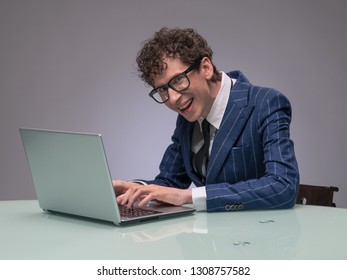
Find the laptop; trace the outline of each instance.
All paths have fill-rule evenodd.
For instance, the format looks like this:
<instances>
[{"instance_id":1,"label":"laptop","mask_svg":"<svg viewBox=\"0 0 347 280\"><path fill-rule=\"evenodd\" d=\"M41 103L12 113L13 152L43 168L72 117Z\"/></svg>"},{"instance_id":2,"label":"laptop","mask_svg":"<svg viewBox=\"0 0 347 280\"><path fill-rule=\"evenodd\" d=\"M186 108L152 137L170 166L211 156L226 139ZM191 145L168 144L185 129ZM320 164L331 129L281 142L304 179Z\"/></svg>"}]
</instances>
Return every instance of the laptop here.
<instances>
[{"instance_id":1,"label":"laptop","mask_svg":"<svg viewBox=\"0 0 347 280\"><path fill-rule=\"evenodd\" d=\"M123 206L117 204L116 198L102 140L101 134L91 134L37 129L19 128L20 133L33 181L40 208L47 212L54 213L60 213L89 218L111 222L117 225L127 224L192 213L195 209L184 206L180 207L163 205L154 202L145 207L140 208L135 206L130 210Z\"/></svg>"}]
</instances>

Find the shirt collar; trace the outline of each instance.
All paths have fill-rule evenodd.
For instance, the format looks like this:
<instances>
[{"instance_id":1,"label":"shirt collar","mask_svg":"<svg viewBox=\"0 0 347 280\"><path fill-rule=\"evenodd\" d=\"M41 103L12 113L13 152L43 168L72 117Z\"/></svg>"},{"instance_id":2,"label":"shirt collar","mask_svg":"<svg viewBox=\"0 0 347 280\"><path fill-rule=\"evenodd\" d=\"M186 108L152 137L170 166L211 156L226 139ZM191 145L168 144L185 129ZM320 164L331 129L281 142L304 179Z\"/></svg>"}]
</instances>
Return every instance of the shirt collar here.
<instances>
[{"instance_id":1,"label":"shirt collar","mask_svg":"<svg viewBox=\"0 0 347 280\"><path fill-rule=\"evenodd\" d=\"M221 85L220 89L214 102L209 113L206 118L209 123L214 127L217 129L219 129L221 123L227 106L231 88L232 84L232 81L228 75L227 77L226 73L225 73L221 71L222 76ZM200 117L199 121L200 127L203 120Z\"/></svg>"}]
</instances>

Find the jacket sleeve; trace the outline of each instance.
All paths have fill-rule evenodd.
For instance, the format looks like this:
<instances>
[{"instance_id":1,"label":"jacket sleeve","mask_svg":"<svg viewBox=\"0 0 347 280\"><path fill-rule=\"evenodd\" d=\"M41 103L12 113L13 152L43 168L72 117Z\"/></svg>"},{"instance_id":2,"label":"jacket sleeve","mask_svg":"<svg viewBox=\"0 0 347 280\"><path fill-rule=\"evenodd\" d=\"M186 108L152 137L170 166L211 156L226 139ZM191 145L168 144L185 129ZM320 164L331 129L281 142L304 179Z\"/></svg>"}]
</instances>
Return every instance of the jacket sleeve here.
<instances>
[{"instance_id":1,"label":"jacket sleeve","mask_svg":"<svg viewBox=\"0 0 347 280\"><path fill-rule=\"evenodd\" d=\"M187 189L191 184L191 180L187 174L186 171L183 160L182 151L182 147L181 140L182 130L186 129L187 123L179 116L177 119L176 127L174 133L172 137L172 143L168 147L165 152L159 167L160 172L154 180L144 182L151 184L155 184L163 186L174 187L183 189Z\"/></svg>"}]
</instances>

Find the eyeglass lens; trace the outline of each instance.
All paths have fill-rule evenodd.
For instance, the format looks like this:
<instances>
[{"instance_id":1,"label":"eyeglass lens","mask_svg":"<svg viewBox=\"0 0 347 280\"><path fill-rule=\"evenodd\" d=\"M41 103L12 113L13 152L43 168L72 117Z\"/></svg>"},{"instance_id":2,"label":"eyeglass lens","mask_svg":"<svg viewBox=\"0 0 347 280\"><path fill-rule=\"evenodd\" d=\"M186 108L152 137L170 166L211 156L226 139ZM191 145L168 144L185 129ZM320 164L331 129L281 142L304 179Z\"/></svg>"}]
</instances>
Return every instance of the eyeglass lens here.
<instances>
[{"instance_id":1,"label":"eyeglass lens","mask_svg":"<svg viewBox=\"0 0 347 280\"><path fill-rule=\"evenodd\" d=\"M157 100L155 101L164 102L169 98L168 92L168 88L170 88L178 92L179 92L183 91L189 87L190 83L188 78L186 74L182 73L172 79L165 86L158 88L155 92L154 91L152 96Z\"/></svg>"}]
</instances>

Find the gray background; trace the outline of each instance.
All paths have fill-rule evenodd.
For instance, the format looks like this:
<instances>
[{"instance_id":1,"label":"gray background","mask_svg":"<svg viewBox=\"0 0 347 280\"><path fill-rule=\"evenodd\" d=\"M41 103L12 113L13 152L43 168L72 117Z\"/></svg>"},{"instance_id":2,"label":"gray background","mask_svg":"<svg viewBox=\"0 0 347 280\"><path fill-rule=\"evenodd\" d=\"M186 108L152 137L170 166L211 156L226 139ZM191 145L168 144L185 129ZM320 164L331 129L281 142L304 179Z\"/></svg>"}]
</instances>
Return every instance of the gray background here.
<instances>
[{"instance_id":1,"label":"gray background","mask_svg":"<svg viewBox=\"0 0 347 280\"><path fill-rule=\"evenodd\" d=\"M347 163L347 151L345 143L347 134L347 97L344 83L347 78L347 59L345 53L347 46L347 1L293 0L241 0L237 1L221 0L208 1L188 0L165 1L161 0L132 0L122 1L100 0L0 0L0 179L0 200L23 199L35 199L34 190L18 130L21 126L61 130L102 133L113 178L121 179L144 178L153 178L157 173L162 154L169 143L177 115L164 107L156 104L147 96L149 90L137 76L135 65L135 58L142 42L163 26L196 28L209 42L214 51L214 62L220 70L226 71L239 69L255 84L277 88L290 98L293 109L293 118L291 134L294 141L303 183L340 186L340 191L336 196L336 204L341 207L347 207L346 167Z\"/></svg>"}]
</instances>

